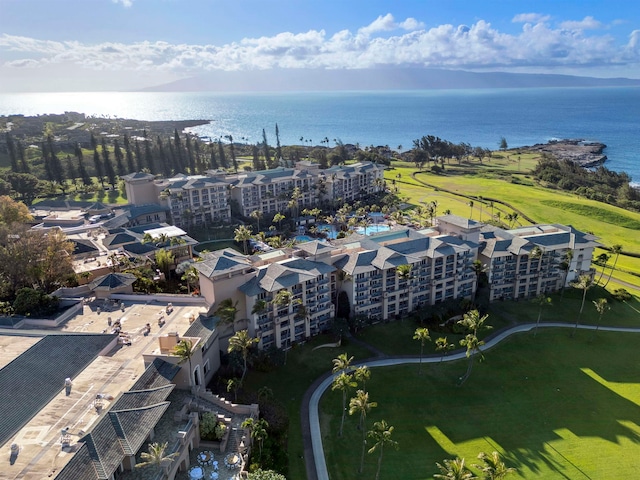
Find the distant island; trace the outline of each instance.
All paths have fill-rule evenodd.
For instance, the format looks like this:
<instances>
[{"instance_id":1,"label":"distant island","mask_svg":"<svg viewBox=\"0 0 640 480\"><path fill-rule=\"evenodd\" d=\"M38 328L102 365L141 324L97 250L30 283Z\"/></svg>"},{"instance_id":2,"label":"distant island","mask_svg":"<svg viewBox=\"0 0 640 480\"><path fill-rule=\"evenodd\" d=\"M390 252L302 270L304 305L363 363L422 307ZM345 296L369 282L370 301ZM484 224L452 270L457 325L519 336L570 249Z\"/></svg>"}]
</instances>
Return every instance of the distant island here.
<instances>
[{"instance_id":1,"label":"distant island","mask_svg":"<svg viewBox=\"0 0 640 480\"><path fill-rule=\"evenodd\" d=\"M459 70L447 70L416 67L406 68L338 69L334 70L316 69L274 69L250 71L219 71L204 75L181 79L173 82L146 88L140 91L153 92L185 92L189 91L214 92L335 91L344 90L399 90L444 89L520 88L640 86L640 79L618 78L603 78L550 74L529 74L498 72L474 72Z\"/></svg>"}]
</instances>

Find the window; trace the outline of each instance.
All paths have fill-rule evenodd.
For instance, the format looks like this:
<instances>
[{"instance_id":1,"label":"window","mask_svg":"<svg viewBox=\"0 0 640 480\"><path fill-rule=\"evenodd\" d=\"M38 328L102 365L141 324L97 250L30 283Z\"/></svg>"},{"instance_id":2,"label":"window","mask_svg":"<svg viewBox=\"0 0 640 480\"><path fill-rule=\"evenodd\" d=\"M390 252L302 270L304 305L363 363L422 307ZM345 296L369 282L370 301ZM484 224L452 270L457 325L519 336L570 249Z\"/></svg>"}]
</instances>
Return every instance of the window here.
<instances>
[{"instance_id":1,"label":"window","mask_svg":"<svg viewBox=\"0 0 640 480\"><path fill-rule=\"evenodd\" d=\"M205 375L207 375L210 370L210 363L209 359L207 359L204 364L203 369Z\"/></svg>"}]
</instances>

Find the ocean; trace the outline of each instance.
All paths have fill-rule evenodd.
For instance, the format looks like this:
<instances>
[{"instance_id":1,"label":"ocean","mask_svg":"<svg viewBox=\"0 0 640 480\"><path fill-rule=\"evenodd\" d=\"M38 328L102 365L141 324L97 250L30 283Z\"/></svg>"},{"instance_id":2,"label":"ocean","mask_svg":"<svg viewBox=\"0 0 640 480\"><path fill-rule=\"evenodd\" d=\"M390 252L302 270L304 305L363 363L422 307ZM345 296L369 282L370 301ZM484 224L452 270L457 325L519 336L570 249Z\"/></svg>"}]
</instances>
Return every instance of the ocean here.
<instances>
[{"instance_id":1,"label":"ocean","mask_svg":"<svg viewBox=\"0 0 640 480\"><path fill-rule=\"evenodd\" d=\"M510 148L547 142L552 139L577 138L606 143L607 168L628 173L640 183L640 88L628 87L607 88L557 88L320 92L260 93L146 93L129 92L0 94L0 115L20 114L31 115L72 111L99 116L154 120L207 119L212 123L192 129L198 135L215 139L231 134L235 141L261 143L263 128L270 144L275 145L275 125L278 124L281 144L328 145L333 146L338 141L366 146L387 145L394 149L409 150L414 140L424 135L435 135L455 143L466 142L474 146L497 149L501 137L505 137Z\"/></svg>"}]
</instances>

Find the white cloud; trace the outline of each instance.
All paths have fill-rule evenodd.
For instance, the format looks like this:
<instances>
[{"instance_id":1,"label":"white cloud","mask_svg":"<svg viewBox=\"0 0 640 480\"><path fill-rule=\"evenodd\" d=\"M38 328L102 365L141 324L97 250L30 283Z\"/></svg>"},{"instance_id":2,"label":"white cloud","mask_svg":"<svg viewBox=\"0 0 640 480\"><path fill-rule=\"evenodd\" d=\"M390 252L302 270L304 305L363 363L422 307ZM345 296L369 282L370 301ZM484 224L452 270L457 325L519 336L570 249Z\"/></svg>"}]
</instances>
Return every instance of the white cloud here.
<instances>
[{"instance_id":1,"label":"white cloud","mask_svg":"<svg viewBox=\"0 0 640 480\"><path fill-rule=\"evenodd\" d=\"M560 24L560 28L567 30L579 30L598 29L602 27L601 23L590 16L588 16L583 19L579 21L565 21Z\"/></svg>"},{"instance_id":2,"label":"white cloud","mask_svg":"<svg viewBox=\"0 0 640 480\"><path fill-rule=\"evenodd\" d=\"M547 15L544 15L536 13L524 13L513 16L515 17L512 20L513 23L541 23L549 21L551 17Z\"/></svg>"},{"instance_id":3,"label":"white cloud","mask_svg":"<svg viewBox=\"0 0 640 480\"><path fill-rule=\"evenodd\" d=\"M411 17L401 22L396 22L392 14L389 13L379 17L368 25L359 29L358 33L367 36L379 32L398 30L400 29L410 31L425 27L424 24Z\"/></svg>"},{"instance_id":4,"label":"white cloud","mask_svg":"<svg viewBox=\"0 0 640 480\"><path fill-rule=\"evenodd\" d=\"M126 8L130 8L133 4L133 0L112 0L112 2L117 4L121 4Z\"/></svg>"},{"instance_id":5,"label":"white cloud","mask_svg":"<svg viewBox=\"0 0 640 480\"><path fill-rule=\"evenodd\" d=\"M419 21L409 18L400 23L388 14L355 31L345 30L329 35L325 30L310 30L306 32L283 32L271 37L247 38L223 45L175 44L159 41L153 42L88 44L74 41L59 42L7 35L0 37L0 60L9 68L37 67L41 65L73 65L92 70L113 71L161 72L184 76L212 70L254 70L276 68L320 68L333 69L364 68L376 66L421 66L468 69L524 69L603 67L626 65L639 67L640 31L631 32L628 43L620 45L609 35L583 35L583 30L596 28L601 23L589 16L577 22L565 22L556 29L547 22L548 17L538 14L519 14L513 21L523 23L521 31L514 34L501 32L482 19L471 25L457 25L446 24L427 29Z\"/></svg>"}]
</instances>

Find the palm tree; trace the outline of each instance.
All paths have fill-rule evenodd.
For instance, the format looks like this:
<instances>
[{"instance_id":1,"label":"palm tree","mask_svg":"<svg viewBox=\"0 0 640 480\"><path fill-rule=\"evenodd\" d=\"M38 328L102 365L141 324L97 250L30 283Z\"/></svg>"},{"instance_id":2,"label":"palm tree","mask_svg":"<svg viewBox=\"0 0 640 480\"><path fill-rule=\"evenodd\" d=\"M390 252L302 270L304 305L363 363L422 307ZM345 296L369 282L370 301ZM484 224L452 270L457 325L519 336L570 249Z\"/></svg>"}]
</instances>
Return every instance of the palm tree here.
<instances>
[{"instance_id":1,"label":"palm tree","mask_svg":"<svg viewBox=\"0 0 640 480\"><path fill-rule=\"evenodd\" d=\"M368 436L376 443L368 450L369 455L377 450L379 451L378 462L375 480L378 480L380 471L384 447L387 446L398 449L398 443L390 438L394 430L394 427L387 424L386 420L382 420L379 422L374 422L373 429L368 432Z\"/></svg>"},{"instance_id":2,"label":"palm tree","mask_svg":"<svg viewBox=\"0 0 640 480\"><path fill-rule=\"evenodd\" d=\"M260 220L263 216L263 215L262 211L258 210L255 210L250 213L250 217L251 217L257 221L257 230L259 233L260 229Z\"/></svg>"},{"instance_id":3,"label":"palm tree","mask_svg":"<svg viewBox=\"0 0 640 480\"><path fill-rule=\"evenodd\" d=\"M256 420L252 418L247 418L242 422L241 427L249 429L251 438L255 441L257 441L259 446L259 453L261 458L262 452L262 448L264 440L268 437L267 429L269 426L268 422L264 419Z\"/></svg>"},{"instance_id":4,"label":"palm tree","mask_svg":"<svg viewBox=\"0 0 640 480\"><path fill-rule=\"evenodd\" d=\"M602 270L598 279L597 282L599 284L605 272L607 263L611 256L605 253L601 253L601 254L597 256L594 263L596 263L602 266Z\"/></svg>"},{"instance_id":5,"label":"palm tree","mask_svg":"<svg viewBox=\"0 0 640 480\"><path fill-rule=\"evenodd\" d=\"M564 255L564 259L560 264L560 268L564 273L563 278L563 282L561 288L561 292L560 299L562 300L568 275L569 274L573 257L573 250L568 250Z\"/></svg>"},{"instance_id":6,"label":"palm tree","mask_svg":"<svg viewBox=\"0 0 640 480\"><path fill-rule=\"evenodd\" d=\"M616 256L607 281L604 286L604 288L606 288L611 279L612 276L616 266L619 256L622 251L622 245L616 244L612 246L610 250L611 254L615 254Z\"/></svg>"},{"instance_id":7,"label":"palm tree","mask_svg":"<svg viewBox=\"0 0 640 480\"><path fill-rule=\"evenodd\" d=\"M215 311L215 315L217 315L220 319L220 326L230 325L233 327L235 323L235 318L238 311L237 307L238 301L234 302L232 298L228 298L221 301L218 307Z\"/></svg>"},{"instance_id":8,"label":"palm tree","mask_svg":"<svg viewBox=\"0 0 640 480\"><path fill-rule=\"evenodd\" d=\"M332 373L344 372L348 369L354 358L354 356L348 357L346 352L341 354L337 357L332 360L333 364Z\"/></svg>"},{"instance_id":9,"label":"palm tree","mask_svg":"<svg viewBox=\"0 0 640 480\"><path fill-rule=\"evenodd\" d=\"M244 254L247 255L248 253L248 242L252 237L252 231L251 227L249 227L242 225L234 230L234 240L239 243L242 242L243 246Z\"/></svg>"},{"instance_id":10,"label":"palm tree","mask_svg":"<svg viewBox=\"0 0 640 480\"><path fill-rule=\"evenodd\" d=\"M354 377L357 382L362 383L362 389L366 391L366 381L370 379L371 373L369 366L363 365L356 368L354 372Z\"/></svg>"},{"instance_id":11,"label":"palm tree","mask_svg":"<svg viewBox=\"0 0 640 480\"><path fill-rule=\"evenodd\" d=\"M537 330L541 319L542 312L544 307L552 305L552 299L543 294L540 294L531 301L535 304L538 305L539 309L538 315L536 323L536 327L534 333L534 338L537 334Z\"/></svg>"},{"instance_id":12,"label":"palm tree","mask_svg":"<svg viewBox=\"0 0 640 480\"><path fill-rule=\"evenodd\" d=\"M599 315L598 322L596 326L596 332L598 331L602 318L603 314L607 311L610 310L610 306L608 304L607 299L603 298L598 298L597 300L593 301L593 303Z\"/></svg>"},{"instance_id":13,"label":"palm tree","mask_svg":"<svg viewBox=\"0 0 640 480\"><path fill-rule=\"evenodd\" d=\"M507 467L500 458L500 454L497 452L492 452L490 454L481 451L478 455L478 459L482 460L482 465L478 465L474 464L473 466L481 471L484 475L482 478L486 480L501 480L511 473L515 473L516 469L511 467Z\"/></svg>"},{"instance_id":14,"label":"palm tree","mask_svg":"<svg viewBox=\"0 0 640 480\"><path fill-rule=\"evenodd\" d=\"M332 391L338 390L342 391L343 396L342 409L342 418L339 431L339 437L342 437L343 429L344 422L346 413L346 401L347 393L350 388L357 388L357 383L353 380L352 376L344 372L338 373L338 375L334 377L332 385Z\"/></svg>"},{"instance_id":15,"label":"palm tree","mask_svg":"<svg viewBox=\"0 0 640 480\"><path fill-rule=\"evenodd\" d=\"M488 313L480 317L479 311L477 309L464 313L463 318L456 323L463 327L469 332L473 333L473 335L477 335L479 331L486 329L491 329L492 327L484 324L488 317Z\"/></svg>"},{"instance_id":16,"label":"palm tree","mask_svg":"<svg viewBox=\"0 0 640 480\"><path fill-rule=\"evenodd\" d=\"M470 219L472 219L473 213L474 202L473 200L469 200L468 204L467 204L470 208Z\"/></svg>"},{"instance_id":17,"label":"palm tree","mask_svg":"<svg viewBox=\"0 0 640 480\"><path fill-rule=\"evenodd\" d=\"M498 452L495 451L490 454L483 452L479 452L478 458L484 463L481 465L473 464L474 467L478 469L484 474L483 478L486 480L499 480L503 479L511 473L515 473L516 469L511 467L507 467L504 462L502 462Z\"/></svg>"},{"instance_id":18,"label":"palm tree","mask_svg":"<svg viewBox=\"0 0 640 480\"><path fill-rule=\"evenodd\" d=\"M572 286L583 291L582 301L580 310L576 322L574 330L572 332L572 336L574 335L581 318L583 311L587 293L588 289L593 286L593 280L590 275L586 274L578 276L578 280L572 283Z\"/></svg>"},{"instance_id":19,"label":"palm tree","mask_svg":"<svg viewBox=\"0 0 640 480\"><path fill-rule=\"evenodd\" d=\"M419 367L419 374L421 374L421 370L424 346L427 341L431 341L431 338L429 334L429 330L426 327L416 328L413 339L421 342L420 358Z\"/></svg>"},{"instance_id":20,"label":"palm tree","mask_svg":"<svg viewBox=\"0 0 640 480\"><path fill-rule=\"evenodd\" d=\"M229 340L228 353L231 353L235 351L241 352L243 360L243 372L240 381L242 383L245 377L247 369L247 359L250 348L255 344L259 342L259 339L250 337L248 334L248 330L241 330L233 335Z\"/></svg>"},{"instance_id":21,"label":"palm tree","mask_svg":"<svg viewBox=\"0 0 640 480\"><path fill-rule=\"evenodd\" d=\"M188 293L191 294L191 286L197 282L198 278L198 271L193 265L185 270L183 276L182 274L181 280L186 282L188 289Z\"/></svg>"},{"instance_id":22,"label":"palm tree","mask_svg":"<svg viewBox=\"0 0 640 480\"><path fill-rule=\"evenodd\" d=\"M476 287L473 294L473 298L474 302L477 292L479 288L480 275L486 271L487 266L483 264L480 260L475 260L472 264L472 269L476 277Z\"/></svg>"},{"instance_id":23,"label":"palm tree","mask_svg":"<svg viewBox=\"0 0 640 480\"><path fill-rule=\"evenodd\" d=\"M237 394L238 390L241 386L241 380L237 378L230 378L230 379L227 380L226 388L228 393L229 392L233 391L234 395L234 402L237 402Z\"/></svg>"},{"instance_id":24,"label":"palm tree","mask_svg":"<svg viewBox=\"0 0 640 480\"><path fill-rule=\"evenodd\" d=\"M180 452L175 452L165 456L168 445L168 441L164 443L152 443L148 444L148 452L141 452L140 456L144 461L135 465L136 468L142 468L148 466L153 466L159 471L164 467L170 465L177 456L179 456Z\"/></svg>"},{"instance_id":25,"label":"palm tree","mask_svg":"<svg viewBox=\"0 0 640 480\"><path fill-rule=\"evenodd\" d=\"M183 339L176 344L171 352L176 356L180 357L179 364L181 364L187 361L189 366L189 386L193 385L192 384L192 370L191 359L193 355L193 350L194 346L192 341L187 339Z\"/></svg>"},{"instance_id":26,"label":"palm tree","mask_svg":"<svg viewBox=\"0 0 640 480\"><path fill-rule=\"evenodd\" d=\"M396 267L396 275L400 282L404 282L406 286L405 290L405 294L407 294L409 290L409 281L413 278L412 271L412 264L403 264ZM407 297L407 302L409 301Z\"/></svg>"},{"instance_id":27,"label":"palm tree","mask_svg":"<svg viewBox=\"0 0 640 480\"><path fill-rule=\"evenodd\" d=\"M466 467L464 458L457 458L453 460L447 459L443 461L443 464L437 463L436 464L441 473L432 475L435 479L446 480L475 480L478 478Z\"/></svg>"},{"instance_id":28,"label":"palm tree","mask_svg":"<svg viewBox=\"0 0 640 480\"><path fill-rule=\"evenodd\" d=\"M253 307L251 312L252 314L261 315L266 311L268 305L266 301L262 299L257 299Z\"/></svg>"},{"instance_id":29,"label":"palm tree","mask_svg":"<svg viewBox=\"0 0 640 480\"><path fill-rule=\"evenodd\" d=\"M455 348L455 344L449 343L447 337L440 337L435 340L436 346L436 351L441 352L442 352L441 361L439 362L442 362L445 355L447 355L448 351L449 351Z\"/></svg>"},{"instance_id":30,"label":"palm tree","mask_svg":"<svg viewBox=\"0 0 640 480\"><path fill-rule=\"evenodd\" d=\"M355 397L351 398L349 405L349 414L352 415L356 413L360 414L360 425L362 432L362 452L359 473L362 473L364 465L364 455L366 447L366 425L365 425L367 413L373 408L377 407L377 402L369 402L369 393L362 390L357 390Z\"/></svg>"},{"instance_id":31,"label":"palm tree","mask_svg":"<svg viewBox=\"0 0 640 480\"><path fill-rule=\"evenodd\" d=\"M281 222L286 218L285 215L284 215L280 213L276 213L273 218L273 222L276 222L278 225L278 230L281 230Z\"/></svg>"},{"instance_id":32,"label":"palm tree","mask_svg":"<svg viewBox=\"0 0 640 480\"><path fill-rule=\"evenodd\" d=\"M276 294L274 298L273 303L277 306L281 308L289 307L293 301L293 293L286 289L280 289Z\"/></svg>"},{"instance_id":33,"label":"palm tree","mask_svg":"<svg viewBox=\"0 0 640 480\"><path fill-rule=\"evenodd\" d=\"M469 359L467 371L460 379L459 385L462 385L470 376L472 369L474 361L475 354L479 353L482 361L483 357L480 347L484 345L484 341L479 340L475 334L471 333L465 336L465 338L460 340L460 345L467 348L466 356Z\"/></svg>"}]
</instances>

